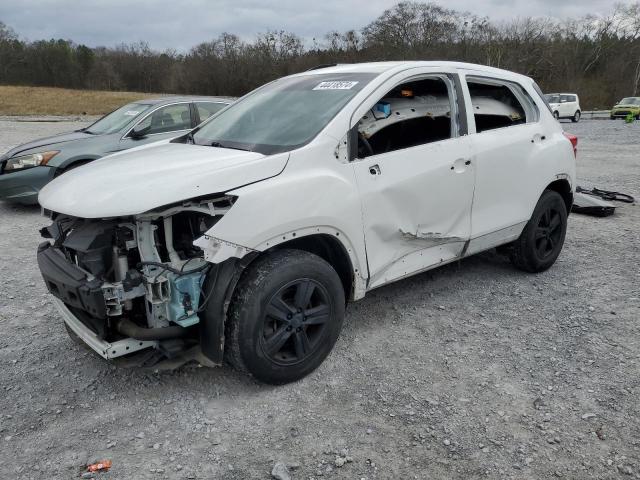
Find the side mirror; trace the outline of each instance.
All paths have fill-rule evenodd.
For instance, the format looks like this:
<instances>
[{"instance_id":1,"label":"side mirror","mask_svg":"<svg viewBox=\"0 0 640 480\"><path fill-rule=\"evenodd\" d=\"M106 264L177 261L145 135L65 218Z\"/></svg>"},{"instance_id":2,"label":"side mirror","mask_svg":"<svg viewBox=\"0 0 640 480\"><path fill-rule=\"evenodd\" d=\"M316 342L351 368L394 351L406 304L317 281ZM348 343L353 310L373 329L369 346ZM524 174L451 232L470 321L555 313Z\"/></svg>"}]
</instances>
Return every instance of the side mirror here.
<instances>
[{"instance_id":1,"label":"side mirror","mask_svg":"<svg viewBox=\"0 0 640 480\"><path fill-rule=\"evenodd\" d=\"M138 124L131 130L130 135L131 138L138 139L145 137L148 133L150 131L151 125L143 126L139 124Z\"/></svg>"}]
</instances>

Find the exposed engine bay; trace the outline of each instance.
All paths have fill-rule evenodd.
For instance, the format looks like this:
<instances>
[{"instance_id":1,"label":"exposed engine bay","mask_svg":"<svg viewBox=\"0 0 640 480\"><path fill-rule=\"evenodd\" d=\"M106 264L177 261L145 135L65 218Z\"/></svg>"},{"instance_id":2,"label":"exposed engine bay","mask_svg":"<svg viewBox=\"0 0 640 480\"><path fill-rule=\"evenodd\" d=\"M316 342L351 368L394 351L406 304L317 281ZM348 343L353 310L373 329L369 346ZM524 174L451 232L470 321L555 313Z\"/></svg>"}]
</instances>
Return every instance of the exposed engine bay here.
<instances>
[{"instance_id":1,"label":"exposed engine bay","mask_svg":"<svg viewBox=\"0 0 640 480\"><path fill-rule=\"evenodd\" d=\"M234 203L236 197L220 196L215 198L188 202L133 217L105 219L84 219L51 213L52 225L41 230L42 236L53 241L41 243L38 252L38 260L43 277L50 292L102 341L110 344L129 338L140 340L127 345L122 354L153 346L168 349L182 350L197 343L196 329L191 328L200 322L199 313L203 311L209 296L204 293L205 278L214 265L206 260L204 251L194 243L219 221ZM119 356L121 350L113 349L107 357Z\"/></svg>"}]
</instances>

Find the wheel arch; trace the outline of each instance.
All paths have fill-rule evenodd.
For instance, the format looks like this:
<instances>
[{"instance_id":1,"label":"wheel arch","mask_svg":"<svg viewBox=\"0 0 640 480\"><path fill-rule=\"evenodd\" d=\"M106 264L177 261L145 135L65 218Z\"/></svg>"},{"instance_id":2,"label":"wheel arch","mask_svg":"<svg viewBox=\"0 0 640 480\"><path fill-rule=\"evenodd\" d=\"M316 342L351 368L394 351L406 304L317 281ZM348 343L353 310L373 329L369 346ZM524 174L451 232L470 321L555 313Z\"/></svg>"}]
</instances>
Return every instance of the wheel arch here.
<instances>
[{"instance_id":1,"label":"wheel arch","mask_svg":"<svg viewBox=\"0 0 640 480\"><path fill-rule=\"evenodd\" d=\"M335 269L340 279L345 292L345 301L358 297L358 292L361 288L364 296L364 286L360 284L361 275L358 269L354 267L352 260L345 245L333 235L326 233L315 233L301 236L291 234L289 239L276 244L263 251L253 251L241 258L231 257L213 266L207 277L203 286L203 290L208 300L200 317L200 341L202 352L206 358L215 365L220 365L223 361L223 357L225 341L224 333L228 309L242 277L250 266L258 259L275 251L286 249L296 249L314 254L322 258Z\"/></svg>"},{"instance_id":2,"label":"wheel arch","mask_svg":"<svg viewBox=\"0 0 640 480\"><path fill-rule=\"evenodd\" d=\"M59 175L69 170L98 159L101 157L85 156L67 159L56 166L56 175Z\"/></svg>"},{"instance_id":3,"label":"wheel arch","mask_svg":"<svg viewBox=\"0 0 640 480\"><path fill-rule=\"evenodd\" d=\"M573 202L573 190L570 183L568 179L562 178L554 181L547 185L544 190L550 190L559 193L562 197L565 203L567 210L567 214L570 213Z\"/></svg>"},{"instance_id":4,"label":"wheel arch","mask_svg":"<svg viewBox=\"0 0 640 480\"><path fill-rule=\"evenodd\" d=\"M359 272L358 268L354 266L345 246L336 237L326 233L316 233L292 238L276 245L265 251L263 255L273 251L285 249L294 249L308 252L317 255L331 265L339 276L343 286L346 300L353 299L356 286L354 281Z\"/></svg>"}]
</instances>

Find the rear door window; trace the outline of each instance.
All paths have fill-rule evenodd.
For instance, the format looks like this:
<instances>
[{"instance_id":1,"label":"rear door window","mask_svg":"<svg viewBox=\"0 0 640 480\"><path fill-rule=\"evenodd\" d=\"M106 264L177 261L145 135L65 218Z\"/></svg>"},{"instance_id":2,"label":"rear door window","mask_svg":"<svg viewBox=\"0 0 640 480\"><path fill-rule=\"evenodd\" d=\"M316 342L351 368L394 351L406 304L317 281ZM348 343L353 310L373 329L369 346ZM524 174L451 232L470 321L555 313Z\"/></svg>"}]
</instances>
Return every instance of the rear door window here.
<instances>
[{"instance_id":1,"label":"rear door window","mask_svg":"<svg viewBox=\"0 0 640 480\"><path fill-rule=\"evenodd\" d=\"M538 111L534 102L524 88L515 83L491 79L486 79L474 77L467 77L467 83L471 98L477 133L493 129L510 127L538 121Z\"/></svg>"},{"instance_id":2,"label":"rear door window","mask_svg":"<svg viewBox=\"0 0 640 480\"><path fill-rule=\"evenodd\" d=\"M191 129L191 116L189 103L181 103L166 106L158 109L153 112L140 122L139 125L141 128L150 127L147 135L163 133L187 129Z\"/></svg>"}]
</instances>

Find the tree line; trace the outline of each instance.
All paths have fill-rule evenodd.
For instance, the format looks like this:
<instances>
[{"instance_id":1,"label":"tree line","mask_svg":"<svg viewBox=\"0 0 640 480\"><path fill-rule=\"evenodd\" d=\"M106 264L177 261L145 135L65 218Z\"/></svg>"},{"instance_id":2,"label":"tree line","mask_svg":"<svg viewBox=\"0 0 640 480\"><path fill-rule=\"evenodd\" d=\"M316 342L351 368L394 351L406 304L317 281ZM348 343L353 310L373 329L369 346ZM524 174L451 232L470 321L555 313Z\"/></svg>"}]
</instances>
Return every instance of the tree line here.
<instances>
[{"instance_id":1,"label":"tree line","mask_svg":"<svg viewBox=\"0 0 640 480\"><path fill-rule=\"evenodd\" d=\"M396 4L360 30L328 32L323 38L306 42L294 33L283 31L269 31L248 42L231 33L223 33L212 40L198 44L184 54L173 50L156 51L145 42L93 48L68 40L58 39L29 41L21 39L10 27L0 21L0 84L63 87L67 88L239 96L262 84L281 76L302 71L323 64L394 60L452 60L478 63L515 71L533 77L546 92L575 92L579 94L583 108L607 108L624 96L640 95L640 2L616 5L607 15L558 20L549 18L520 18L502 22L442 7L436 4L407 1Z\"/></svg>"}]
</instances>

